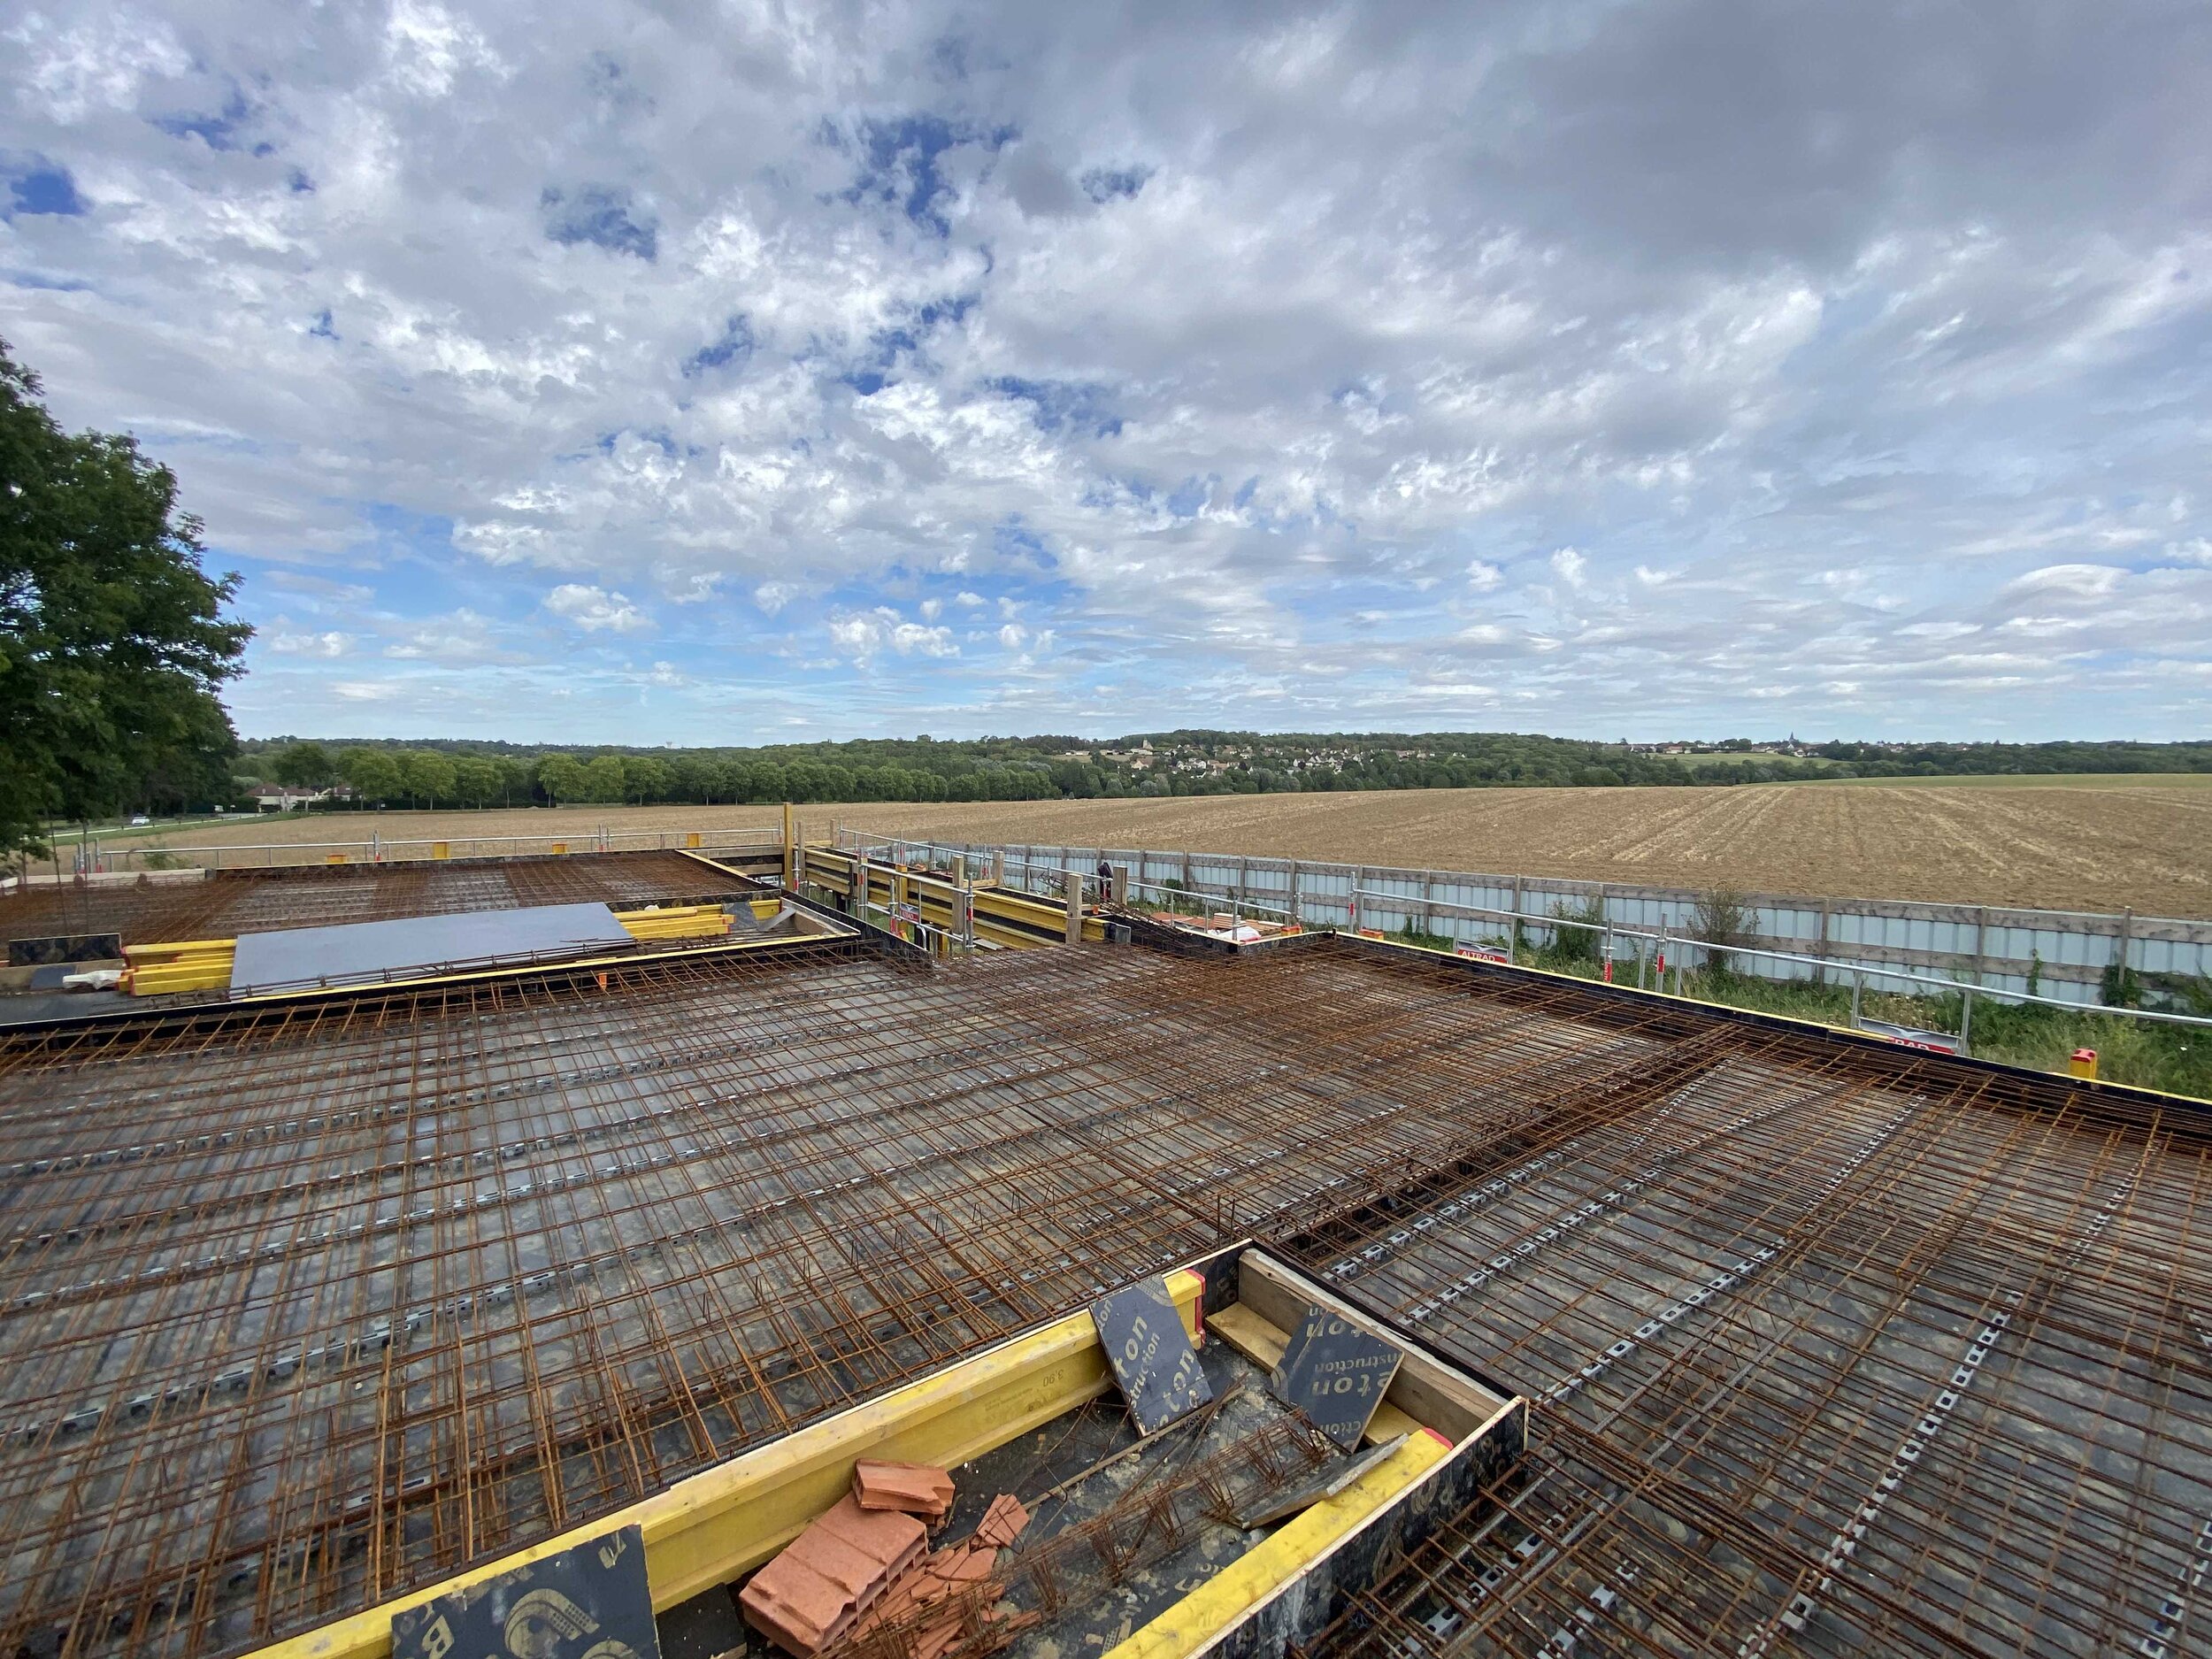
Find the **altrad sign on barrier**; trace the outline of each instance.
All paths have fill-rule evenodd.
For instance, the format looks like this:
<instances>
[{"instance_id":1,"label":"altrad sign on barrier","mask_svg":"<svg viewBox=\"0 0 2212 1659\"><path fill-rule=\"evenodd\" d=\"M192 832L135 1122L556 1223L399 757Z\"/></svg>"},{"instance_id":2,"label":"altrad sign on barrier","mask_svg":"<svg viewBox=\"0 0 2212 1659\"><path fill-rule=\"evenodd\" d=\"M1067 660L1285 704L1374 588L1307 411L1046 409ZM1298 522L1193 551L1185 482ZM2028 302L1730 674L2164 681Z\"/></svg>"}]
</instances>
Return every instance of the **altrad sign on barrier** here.
<instances>
[{"instance_id":1,"label":"altrad sign on barrier","mask_svg":"<svg viewBox=\"0 0 2212 1659\"><path fill-rule=\"evenodd\" d=\"M1310 1306L1270 1379L1270 1389L1286 1404L1300 1411L1344 1451L1356 1451L1402 1358L1402 1350L1318 1306Z\"/></svg>"},{"instance_id":2,"label":"altrad sign on barrier","mask_svg":"<svg viewBox=\"0 0 2212 1659\"><path fill-rule=\"evenodd\" d=\"M393 1659L661 1659L640 1528L634 1524L393 1615Z\"/></svg>"},{"instance_id":3,"label":"altrad sign on barrier","mask_svg":"<svg viewBox=\"0 0 2212 1659\"><path fill-rule=\"evenodd\" d=\"M1140 1433L1151 1434L1212 1399L1211 1389L1178 1310L1163 1281L1155 1278L1125 1287L1095 1301L1090 1310L1103 1349Z\"/></svg>"}]
</instances>

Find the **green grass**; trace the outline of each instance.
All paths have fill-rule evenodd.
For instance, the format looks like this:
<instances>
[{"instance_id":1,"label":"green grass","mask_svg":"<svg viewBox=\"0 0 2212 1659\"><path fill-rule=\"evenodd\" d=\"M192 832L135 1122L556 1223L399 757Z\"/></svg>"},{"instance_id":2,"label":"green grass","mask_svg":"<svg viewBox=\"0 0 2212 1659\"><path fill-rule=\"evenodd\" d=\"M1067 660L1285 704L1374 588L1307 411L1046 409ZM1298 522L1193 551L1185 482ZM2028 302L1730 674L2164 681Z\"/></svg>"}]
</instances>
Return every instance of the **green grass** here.
<instances>
[{"instance_id":1,"label":"green grass","mask_svg":"<svg viewBox=\"0 0 2212 1659\"><path fill-rule=\"evenodd\" d=\"M2008 1003L1985 995L1976 999L1969 1040L1973 1056L2029 1069L2064 1073L2074 1050L2085 1047L2098 1051L2101 1079L2212 1101L2212 1030L2084 1010ZM1685 976L1685 995L1695 1000L1839 1026L1851 1024L1851 995L1848 985L1774 980L1733 972L1694 972ZM1955 1033L1960 1025L1962 999L1959 994L1916 995L1866 990L1861 1002L1863 1018L1921 1029ZM1586 956L1535 950L1524 946L1514 954L1518 964L1591 979L1601 978L1598 963ZM1444 951L1451 949L1450 940L1409 931L1393 938ZM1633 986L1632 964L1616 964L1617 982Z\"/></svg>"},{"instance_id":2,"label":"green grass","mask_svg":"<svg viewBox=\"0 0 2212 1659\"><path fill-rule=\"evenodd\" d=\"M254 814L239 813L219 817L211 815L159 820L148 826L96 825L91 827L90 838L104 844L126 841L139 841L173 833L226 824L254 821ZM75 826L56 826L50 831L56 847L73 849L81 846L81 836Z\"/></svg>"}]
</instances>

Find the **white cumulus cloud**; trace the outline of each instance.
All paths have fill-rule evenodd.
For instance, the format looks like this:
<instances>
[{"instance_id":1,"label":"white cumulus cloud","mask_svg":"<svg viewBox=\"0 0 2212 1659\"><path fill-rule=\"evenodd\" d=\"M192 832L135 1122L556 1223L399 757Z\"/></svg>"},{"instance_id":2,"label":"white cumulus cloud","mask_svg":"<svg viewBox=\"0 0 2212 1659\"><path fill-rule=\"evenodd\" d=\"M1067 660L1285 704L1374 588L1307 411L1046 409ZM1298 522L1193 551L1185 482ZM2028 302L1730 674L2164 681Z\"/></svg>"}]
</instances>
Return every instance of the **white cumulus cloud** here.
<instances>
[{"instance_id":1,"label":"white cumulus cloud","mask_svg":"<svg viewBox=\"0 0 2212 1659\"><path fill-rule=\"evenodd\" d=\"M619 592L611 592L589 584L565 583L549 591L545 601L547 610L587 632L607 631L620 634L644 632L653 626L649 618Z\"/></svg>"}]
</instances>

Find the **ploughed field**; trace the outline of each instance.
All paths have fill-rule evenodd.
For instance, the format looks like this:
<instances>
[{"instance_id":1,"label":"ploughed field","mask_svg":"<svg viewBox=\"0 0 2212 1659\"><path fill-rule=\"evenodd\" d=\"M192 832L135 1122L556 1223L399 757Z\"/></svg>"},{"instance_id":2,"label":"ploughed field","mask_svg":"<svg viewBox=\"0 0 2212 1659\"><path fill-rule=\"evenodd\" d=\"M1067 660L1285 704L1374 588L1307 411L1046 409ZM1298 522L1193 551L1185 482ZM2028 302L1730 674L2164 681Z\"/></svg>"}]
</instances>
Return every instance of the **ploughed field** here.
<instances>
[{"instance_id":1,"label":"ploughed field","mask_svg":"<svg viewBox=\"0 0 2212 1659\"><path fill-rule=\"evenodd\" d=\"M2108 911L2175 917L2212 917L2212 775L1755 785L1731 788L1486 789L1187 797L1134 800L810 805L800 810L806 833L826 836L833 820L886 833L962 841L1201 850L1655 885ZM372 825L386 838L453 838L457 857L465 837L774 826L775 808L669 805L337 815L220 826L158 837L161 845L366 838Z\"/></svg>"}]
</instances>

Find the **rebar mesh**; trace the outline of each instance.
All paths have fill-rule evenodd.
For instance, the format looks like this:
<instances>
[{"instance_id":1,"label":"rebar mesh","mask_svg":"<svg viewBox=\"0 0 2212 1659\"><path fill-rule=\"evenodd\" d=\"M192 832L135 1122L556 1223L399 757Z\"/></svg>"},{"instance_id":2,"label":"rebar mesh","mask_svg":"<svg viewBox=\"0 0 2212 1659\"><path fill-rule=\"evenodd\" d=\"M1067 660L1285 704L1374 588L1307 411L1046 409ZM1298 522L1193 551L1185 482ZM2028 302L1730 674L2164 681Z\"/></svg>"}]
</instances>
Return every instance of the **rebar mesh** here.
<instances>
[{"instance_id":1,"label":"rebar mesh","mask_svg":"<svg viewBox=\"0 0 2212 1659\"><path fill-rule=\"evenodd\" d=\"M2195 1113L2069 1101L2057 1087L2039 1111L2008 1099L2015 1079L1944 1067L1907 1087L1840 1066L1733 1054L1619 1114L1563 1113L1504 1164L1315 1230L1292 1249L1310 1269L1389 1319L1536 1399L1550 1446L1501 1514L1480 1505L1380 1590L1330 1650L1406 1654L1561 1653L1577 1631L1604 1651L1667 1654L2206 1652L2212 1622L2195 1603L2212 1534L2212 1264L2200 1253L2208 1149Z\"/></svg>"},{"instance_id":2,"label":"rebar mesh","mask_svg":"<svg viewBox=\"0 0 2212 1659\"><path fill-rule=\"evenodd\" d=\"M2038 1080L1522 975L1486 974L1325 941L1227 964L1094 947L919 970L831 941L768 960L702 956L571 975L0 1039L8 1202L0 1311L0 1650L217 1655L316 1624L613 1509L700 1468L1126 1282L1249 1233L1294 1237L1305 1261L1481 1371L1539 1390L1578 1371L1692 1285L1747 1261L1747 1274L1549 1409L1756 1525L1783 1564L1816 1560L1882 1474L1947 1347L2018 1293L1979 1389L1950 1420L1985 1456L1883 1513L1974 1529L1955 1583L1935 1555L1863 1544L1839 1578L1889 1559L1935 1624L1991 1591L2043 1584L2036 1629L2101 1629L2078 1604L2087 1572L2046 1552L2100 1542L2130 1597L2186 1563L2208 1411L2202 1345L2177 1351L2183 1310L2204 1306L2189 1256L2200 1158L2193 1129ZM1448 1286L1501 1255L1514 1271L1445 1301ZM2055 1342L2080 1374L2016 1356ZM2023 1521L2011 1492L2070 1507ZM1780 1581L1743 1594L1768 1614L1786 1604Z\"/></svg>"},{"instance_id":3,"label":"rebar mesh","mask_svg":"<svg viewBox=\"0 0 2212 1659\"><path fill-rule=\"evenodd\" d=\"M284 867L215 872L199 879L139 885L28 886L0 899L0 940L119 933L127 944L234 937L245 933L574 902L672 903L726 897L747 885L675 851L636 852L369 865Z\"/></svg>"}]
</instances>

